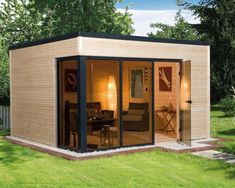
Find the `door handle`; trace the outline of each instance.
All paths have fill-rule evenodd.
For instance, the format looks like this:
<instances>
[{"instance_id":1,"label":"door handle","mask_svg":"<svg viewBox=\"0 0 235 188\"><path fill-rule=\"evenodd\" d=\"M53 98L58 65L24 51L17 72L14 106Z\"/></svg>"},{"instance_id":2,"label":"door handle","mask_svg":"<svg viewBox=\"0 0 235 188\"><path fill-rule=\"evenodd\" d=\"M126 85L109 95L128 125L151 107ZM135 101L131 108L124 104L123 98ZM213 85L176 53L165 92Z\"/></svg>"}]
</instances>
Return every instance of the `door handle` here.
<instances>
[{"instance_id":1,"label":"door handle","mask_svg":"<svg viewBox=\"0 0 235 188\"><path fill-rule=\"evenodd\" d=\"M188 100L184 102L191 104L192 102L192 100Z\"/></svg>"}]
</instances>

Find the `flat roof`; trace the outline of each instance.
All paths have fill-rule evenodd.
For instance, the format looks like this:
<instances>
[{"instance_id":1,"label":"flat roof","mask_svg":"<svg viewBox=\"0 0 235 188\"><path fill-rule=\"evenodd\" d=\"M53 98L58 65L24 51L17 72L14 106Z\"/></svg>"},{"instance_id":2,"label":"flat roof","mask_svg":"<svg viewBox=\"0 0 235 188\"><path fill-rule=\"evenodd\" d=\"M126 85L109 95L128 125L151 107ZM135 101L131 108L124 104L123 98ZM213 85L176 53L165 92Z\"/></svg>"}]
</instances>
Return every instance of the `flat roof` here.
<instances>
[{"instance_id":1,"label":"flat roof","mask_svg":"<svg viewBox=\"0 0 235 188\"><path fill-rule=\"evenodd\" d=\"M189 40L167 39L154 38L139 36L118 35L114 34L103 33L83 32L75 32L77 33L72 33L54 37L48 38L30 42L19 44L14 45L9 47L10 50L18 49L23 48L39 45L54 42L69 39L75 38L80 36L84 37L97 38L110 39L136 41L150 42L165 43L183 44L190 45L199 45L210 46L210 42L206 41L201 41L195 40L197 41Z\"/></svg>"}]
</instances>

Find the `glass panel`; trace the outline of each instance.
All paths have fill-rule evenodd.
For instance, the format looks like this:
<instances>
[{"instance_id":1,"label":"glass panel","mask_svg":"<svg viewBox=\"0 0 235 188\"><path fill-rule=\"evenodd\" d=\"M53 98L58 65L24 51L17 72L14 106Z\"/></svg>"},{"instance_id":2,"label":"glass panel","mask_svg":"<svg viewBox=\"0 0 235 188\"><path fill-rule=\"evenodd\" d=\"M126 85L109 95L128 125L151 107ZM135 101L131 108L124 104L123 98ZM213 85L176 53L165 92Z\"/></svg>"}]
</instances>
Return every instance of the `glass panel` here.
<instances>
[{"instance_id":1,"label":"glass panel","mask_svg":"<svg viewBox=\"0 0 235 188\"><path fill-rule=\"evenodd\" d=\"M186 62L182 62L181 71L181 88L180 95L181 99L180 101L181 119L180 121L181 125L181 141L188 145L191 145L191 102L192 104L191 97L191 62L189 61L184 61Z\"/></svg>"},{"instance_id":2,"label":"glass panel","mask_svg":"<svg viewBox=\"0 0 235 188\"><path fill-rule=\"evenodd\" d=\"M63 61L59 62L59 92L60 104L60 108L59 135L59 146L65 148L76 150L78 149L78 129L77 125L78 121L77 114L77 60L70 60L68 61Z\"/></svg>"},{"instance_id":3,"label":"glass panel","mask_svg":"<svg viewBox=\"0 0 235 188\"><path fill-rule=\"evenodd\" d=\"M102 148L107 148L116 147L120 145L119 124L119 95L118 97L119 89L119 62L110 60L88 60L87 63L87 73L86 71L87 79L86 78L87 84L86 97L87 103L87 147L88 151L90 151Z\"/></svg>"},{"instance_id":4,"label":"glass panel","mask_svg":"<svg viewBox=\"0 0 235 188\"><path fill-rule=\"evenodd\" d=\"M175 141L179 138L179 79L180 81L179 72L179 63L171 62L155 62L155 73L154 77L155 81L155 99L154 103L155 117L155 142L158 143L160 142Z\"/></svg>"},{"instance_id":5,"label":"glass panel","mask_svg":"<svg viewBox=\"0 0 235 188\"><path fill-rule=\"evenodd\" d=\"M123 64L123 96L123 114L122 118L123 130L123 145L125 146L130 145L134 145L152 143L152 71L151 62L131 61L124 61Z\"/></svg>"}]
</instances>

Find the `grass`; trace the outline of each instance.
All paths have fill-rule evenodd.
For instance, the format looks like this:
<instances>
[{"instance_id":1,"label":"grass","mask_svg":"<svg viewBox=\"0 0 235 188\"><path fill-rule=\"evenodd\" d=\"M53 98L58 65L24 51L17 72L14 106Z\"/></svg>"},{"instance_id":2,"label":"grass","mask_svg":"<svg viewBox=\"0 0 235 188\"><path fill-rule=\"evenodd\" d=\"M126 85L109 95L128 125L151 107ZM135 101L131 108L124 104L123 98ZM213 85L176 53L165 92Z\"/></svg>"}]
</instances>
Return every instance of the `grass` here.
<instances>
[{"instance_id":1,"label":"grass","mask_svg":"<svg viewBox=\"0 0 235 188\"><path fill-rule=\"evenodd\" d=\"M11 144L1 139L0 146L0 187L69 187L147 187L222 187L235 187L235 166L222 163L218 161L213 161L193 156L189 154L178 154L162 152L158 151L116 156L91 160L73 162L38 152L19 146Z\"/></svg>"},{"instance_id":2,"label":"grass","mask_svg":"<svg viewBox=\"0 0 235 188\"><path fill-rule=\"evenodd\" d=\"M222 141L223 147L219 148L219 150L225 152L235 154L235 117L225 117L223 113L218 105L213 105L211 109L211 135L214 137L224 138L225 140L226 141Z\"/></svg>"},{"instance_id":3,"label":"grass","mask_svg":"<svg viewBox=\"0 0 235 188\"><path fill-rule=\"evenodd\" d=\"M235 187L235 165L226 164L220 161L214 161L186 154L177 154L158 151L138 153L134 154L113 156L109 158L104 158L82 161L69 161L42 153L10 143L2 139L6 132L0 132L0 188L21 187L85 187L131 187L129 188L138 187L193 187L198 188L203 187ZM213 109L212 114L212 135L227 138L234 139L233 133L229 134L233 128L235 122L230 118L223 118L223 114L219 110Z\"/></svg>"}]
</instances>

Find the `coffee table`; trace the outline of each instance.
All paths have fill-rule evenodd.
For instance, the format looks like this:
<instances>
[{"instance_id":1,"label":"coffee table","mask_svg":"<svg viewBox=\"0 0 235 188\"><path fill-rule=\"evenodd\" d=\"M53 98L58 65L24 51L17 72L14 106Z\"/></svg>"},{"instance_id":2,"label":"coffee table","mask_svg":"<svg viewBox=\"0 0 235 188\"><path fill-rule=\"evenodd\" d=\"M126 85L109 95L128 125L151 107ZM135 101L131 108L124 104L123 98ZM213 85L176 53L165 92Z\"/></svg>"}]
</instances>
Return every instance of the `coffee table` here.
<instances>
[{"instance_id":1,"label":"coffee table","mask_svg":"<svg viewBox=\"0 0 235 188\"><path fill-rule=\"evenodd\" d=\"M99 125L103 126L106 125L110 125L112 126L115 120L116 119L110 118L105 118L103 119L87 120L87 134L92 135L93 135L93 128L95 125Z\"/></svg>"}]
</instances>

